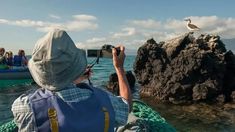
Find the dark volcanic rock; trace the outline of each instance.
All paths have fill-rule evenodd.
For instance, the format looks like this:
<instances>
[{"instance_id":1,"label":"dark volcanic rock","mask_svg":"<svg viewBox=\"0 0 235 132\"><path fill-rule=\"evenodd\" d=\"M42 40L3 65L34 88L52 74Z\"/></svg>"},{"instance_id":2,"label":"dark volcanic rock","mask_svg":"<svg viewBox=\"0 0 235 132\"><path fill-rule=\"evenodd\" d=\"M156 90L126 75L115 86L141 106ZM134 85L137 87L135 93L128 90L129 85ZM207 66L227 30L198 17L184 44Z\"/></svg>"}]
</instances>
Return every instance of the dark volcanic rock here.
<instances>
[{"instance_id":1,"label":"dark volcanic rock","mask_svg":"<svg viewBox=\"0 0 235 132\"><path fill-rule=\"evenodd\" d=\"M233 91L231 95L232 102L234 102L235 104L235 91Z\"/></svg>"},{"instance_id":2,"label":"dark volcanic rock","mask_svg":"<svg viewBox=\"0 0 235 132\"><path fill-rule=\"evenodd\" d=\"M219 36L207 35L200 35L197 39L193 37L192 33L189 33L165 42L156 43L153 39L148 40L144 45L140 47L134 64L134 71L137 79L141 86L141 95L144 96L153 97L159 100L168 100L171 102L196 102L200 101L207 102L212 102L217 101L221 103L225 102L232 101L234 97L234 92L232 95L232 91L235 91L235 55L230 51L226 51L225 45L224 45Z\"/></svg>"},{"instance_id":3,"label":"dark volcanic rock","mask_svg":"<svg viewBox=\"0 0 235 132\"><path fill-rule=\"evenodd\" d=\"M119 89L118 78L116 73L114 73L110 75L109 78L108 84L107 87L108 90L116 95L120 95L119 93ZM135 91L135 84L136 80L135 77L131 71L127 71L126 74L126 75L129 85L130 88L132 93L136 92Z\"/></svg>"}]
</instances>

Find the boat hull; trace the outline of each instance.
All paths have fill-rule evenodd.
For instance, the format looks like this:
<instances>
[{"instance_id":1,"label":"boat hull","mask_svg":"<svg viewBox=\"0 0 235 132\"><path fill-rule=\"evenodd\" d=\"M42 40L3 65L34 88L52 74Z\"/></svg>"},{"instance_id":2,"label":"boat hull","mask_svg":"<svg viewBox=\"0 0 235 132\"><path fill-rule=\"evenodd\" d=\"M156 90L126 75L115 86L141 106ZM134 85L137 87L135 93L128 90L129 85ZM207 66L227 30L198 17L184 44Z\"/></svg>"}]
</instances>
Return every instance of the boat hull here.
<instances>
[{"instance_id":1,"label":"boat hull","mask_svg":"<svg viewBox=\"0 0 235 132\"><path fill-rule=\"evenodd\" d=\"M28 69L9 69L5 70L0 70L0 80L12 80L27 79L32 79L32 77Z\"/></svg>"}]
</instances>

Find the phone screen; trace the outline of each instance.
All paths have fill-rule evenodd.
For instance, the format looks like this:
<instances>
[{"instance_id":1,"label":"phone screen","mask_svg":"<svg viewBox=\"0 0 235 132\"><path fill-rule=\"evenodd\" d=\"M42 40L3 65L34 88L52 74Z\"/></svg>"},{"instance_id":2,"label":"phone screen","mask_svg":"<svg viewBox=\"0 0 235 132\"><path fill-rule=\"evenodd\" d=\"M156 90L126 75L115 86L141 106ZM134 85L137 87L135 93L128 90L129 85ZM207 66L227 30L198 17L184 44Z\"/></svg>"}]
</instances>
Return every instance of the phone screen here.
<instances>
[{"instance_id":1,"label":"phone screen","mask_svg":"<svg viewBox=\"0 0 235 132\"><path fill-rule=\"evenodd\" d=\"M94 49L90 49L88 50L87 51L87 57L98 57L100 53L100 50Z\"/></svg>"},{"instance_id":2,"label":"phone screen","mask_svg":"<svg viewBox=\"0 0 235 132\"><path fill-rule=\"evenodd\" d=\"M101 58L112 58L112 50L100 50L94 49L91 49L87 50L87 57L98 57L99 56Z\"/></svg>"}]
</instances>

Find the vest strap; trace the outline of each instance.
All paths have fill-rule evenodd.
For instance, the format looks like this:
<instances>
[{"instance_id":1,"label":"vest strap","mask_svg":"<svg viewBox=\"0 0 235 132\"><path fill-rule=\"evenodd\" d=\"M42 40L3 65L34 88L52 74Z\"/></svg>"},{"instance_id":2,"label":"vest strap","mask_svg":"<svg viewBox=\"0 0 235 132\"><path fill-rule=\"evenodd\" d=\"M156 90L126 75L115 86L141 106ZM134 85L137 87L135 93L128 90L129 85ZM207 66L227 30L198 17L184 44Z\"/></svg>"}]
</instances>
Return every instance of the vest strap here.
<instances>
[{"instance_id":1,"label":"vest strap","mask_svg":"<svg viewBox=\"0 0 235 132\"><path fill-rule=\"evenodd\" d=\"M110 118L109 120L110 116L109 118L109 113L107 109L104 107L102 107L102 111L104 112L104 119L105 117L104 122L105 120L104 125L104 132L108 132L109 128L109 124L110 120L109 122Z\"/></svg>"},{"instance_id":2,"label":"vest strap","mask_svg":"<svg viewBox=\"0 0 235 132\"><path fill-rule=\"evenodd\" d=\"M50 123L50 126L51 132L59 132L58 128L58 124L57 113L55 109L53 108L49 108L48 111L48 115Z\"/></svg>"}]
</instances>

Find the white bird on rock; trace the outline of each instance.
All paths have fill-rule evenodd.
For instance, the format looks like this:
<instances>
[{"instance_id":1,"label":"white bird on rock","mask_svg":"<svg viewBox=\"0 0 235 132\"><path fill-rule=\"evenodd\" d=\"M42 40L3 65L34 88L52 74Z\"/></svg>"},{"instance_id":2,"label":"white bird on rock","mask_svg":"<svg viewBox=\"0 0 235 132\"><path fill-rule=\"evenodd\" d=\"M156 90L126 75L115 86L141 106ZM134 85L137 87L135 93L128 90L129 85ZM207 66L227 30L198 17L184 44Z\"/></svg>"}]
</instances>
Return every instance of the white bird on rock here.
<instances>
[{"instance_id":1,"label":"white bird on rock","mask_svg":"<svg viewBox=\"0 0 235 132\"><path fill-rule=\"evenodd\" d=\"M185 21L188 21L187 26L187 27L190 31L194 31L199 30L201 29L196 26L197 25L191 24L191 19L185 19Z\"/></svg>"}]
</instances>

